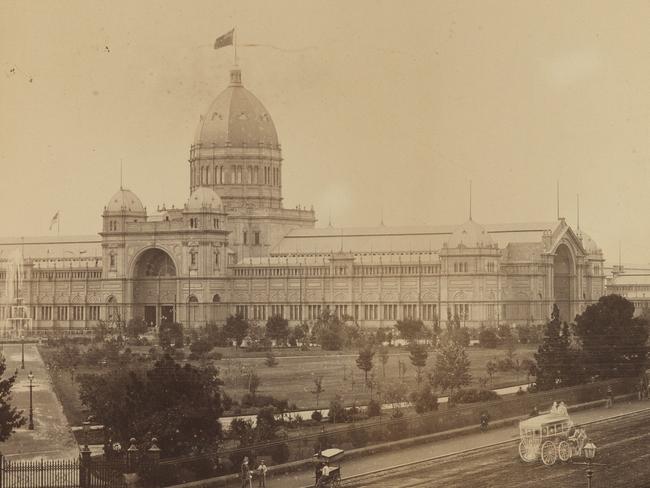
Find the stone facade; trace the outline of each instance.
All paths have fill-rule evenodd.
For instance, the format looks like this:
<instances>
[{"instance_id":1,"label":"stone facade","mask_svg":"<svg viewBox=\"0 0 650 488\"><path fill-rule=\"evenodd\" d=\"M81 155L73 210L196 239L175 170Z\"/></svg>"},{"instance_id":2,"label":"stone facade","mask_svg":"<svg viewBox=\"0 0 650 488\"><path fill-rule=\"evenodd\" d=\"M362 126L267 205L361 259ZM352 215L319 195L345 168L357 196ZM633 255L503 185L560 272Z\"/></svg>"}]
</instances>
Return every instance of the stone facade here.
<instances>
[{"instance_id":1,"label":"stone facade","mask_svg":"<svg viewBox=\"0 0 650 488\"><path fill-rule=\"evenodd\" d=\"M459 226L316 228L314 209L282 207L282 157L276 131L267 109L241 84L241 72L233 69L230 86L220 95L201 118L189 160L191 196L184 205L149 213L134 193L121 187L104 207L100 236L41 239L6 239L0 243L3 266L0 276L7 286L1 291L0 321L15 313L11 306L22 302L37 328L73 329L91 327L101 320L116 321L139 317L154 325L172 319L192 327L223 319L237 311L262 324L270 315L281 314L292 322L311 321L328 308L340 316L371 326L391 325L402 318L421 318L426 323L458 316L466 326L545 321L554 302L559 304L563 318L569 319L604 293L603 254L586 234L572 230L564 220L542 223L480 225L471 219Z\"/></svg>"}]
</instances>

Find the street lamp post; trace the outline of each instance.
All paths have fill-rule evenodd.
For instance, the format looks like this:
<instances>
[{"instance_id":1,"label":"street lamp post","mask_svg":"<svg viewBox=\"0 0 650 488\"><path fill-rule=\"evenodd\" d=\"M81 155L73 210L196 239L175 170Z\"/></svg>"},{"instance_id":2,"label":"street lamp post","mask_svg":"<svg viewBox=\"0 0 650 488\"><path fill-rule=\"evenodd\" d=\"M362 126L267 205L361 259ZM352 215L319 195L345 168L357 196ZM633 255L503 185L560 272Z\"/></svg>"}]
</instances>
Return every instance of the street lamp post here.
<instances>
[{"instance_id":1,"label":"street lamp post","mask_svg":"<svg viewBox=\"0 0 650 488\"><path fill-rule=\"evenodd\" d=\"M30 371L28 375L29 383L29 399L30 403L29 412L29 420L28 429L30 430L34 430L33 413L33 399L32 395L33 389L33 382L34 376L31 371Z\"/></svg>"},{"instance_id":2,"label":"street lamp post","mask_svg":"<svg viewBox=\"0 0 650 488\"><path fill-rule=\"evenodd\" d=\"M25 365L24 348L24 336L25 335L21 334L21 369L25 369Z\"/></svg>"},{"instance_id":3,"label":"street lamp post","mask_svg":"<svg viewBox=\"0 0 650 488\"><path fill-rule=\"evenodd\" d=\"M597 447L590 441L583 448L587 462L587 468L586 473L588 484L587 483L588 488L591 488L592 484L591 482L593 475L593 471L591 468L593 459L594 459Z\"/></svg>"}]
</instances>

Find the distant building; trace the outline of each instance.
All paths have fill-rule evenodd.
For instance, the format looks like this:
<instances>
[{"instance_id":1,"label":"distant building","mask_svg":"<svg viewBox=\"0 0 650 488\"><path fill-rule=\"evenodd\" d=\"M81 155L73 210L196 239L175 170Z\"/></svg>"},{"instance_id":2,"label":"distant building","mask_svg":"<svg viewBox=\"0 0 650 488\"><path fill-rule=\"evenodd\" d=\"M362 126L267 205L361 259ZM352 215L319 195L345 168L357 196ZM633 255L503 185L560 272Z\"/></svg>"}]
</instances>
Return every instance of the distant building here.
<instances>
[{"instance_id":1,"label":"distant building","mask_svg":"<svg viewBox=\"0 0 650 488\"><path fill-rule=\"evenodd\" d=\"M646 268L626 267L619 265L613 267L611 276L607 278L606 289L608 294L617 294L627 299L635 305L635 314L639 314L644 310L650 309L650 269Z\"/></svg>"},{"instance_id":2,"label":"distant building","mask_svg":"<svg viewBox=\"0 0 650 488\"><path fill-rule=\"evenodd\" d=\"M564 220L542 223L480 225L471 219L458 226L315 228L315 211L299 207L287 210L282 203L282 156L276 130L268 111L242 84L240 70L231 71L231 82L201 118L189 158L191 196L181 207L163 208L151 214L133 192L120 187L104 207L100 236L0 240L1 279L7 284L0 292L0 321L11 316L14 303L23 303L37 329L70 329L93 327L99 320L116 321L139 317L153 325L172 319L193 327L224 320L229 314L240 313L252 320L262 322L277 313L294 322L314 320L325 310L369 326L391 325L403 318L419 318L429 324L456 316L467 326L545 321L554 302L559 304L563 318L569 319L604 293L603 253L586 234L572 230ZM4 321L9 329L17 322Z\"/></svg>"}]
</instances>

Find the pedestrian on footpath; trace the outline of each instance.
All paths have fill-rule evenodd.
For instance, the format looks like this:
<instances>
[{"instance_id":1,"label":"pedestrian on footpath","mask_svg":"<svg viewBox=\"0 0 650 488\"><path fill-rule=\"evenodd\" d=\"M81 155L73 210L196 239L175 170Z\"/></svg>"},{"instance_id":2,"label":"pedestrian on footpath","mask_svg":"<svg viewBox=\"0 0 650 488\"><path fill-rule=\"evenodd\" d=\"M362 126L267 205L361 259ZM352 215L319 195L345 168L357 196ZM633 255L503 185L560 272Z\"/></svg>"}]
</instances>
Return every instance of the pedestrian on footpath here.
<instances>
[{"instance_id":1,"label":"pedestrian on footpath","mask_svg":"<svg viewBox=\"0 0 650 488\"><path fill-rule=\"evenodd\" d=\"M607 401L606 408L612 408L613 406L613 402L614 398L613 395L613 391L611 386L610 384L607 388Z\"/></svg>"},{"instance_id":2,"label":"pedestrian on footpath","mask_svg":"<svg viewBox=\"0 0 650 488\"><path fill-rule=\"evenodd\" d=\"M244 457L241 467L241 488L252 488L252 474L249 466L249 462L248 457Z\"/></svg>"},{"instance_id":3,"label":"pedestrian on footpath","mask_svg":"<svg viewBox=\"0 0 650 488\"><path fill-rule=\"evenodd\" d=\"M258 479L258 488L266 488L266 476L268 469L266 465L265 466L265 461L262 459L260 462L260 464L257 469Z\"/></svg>"}]
</instances>

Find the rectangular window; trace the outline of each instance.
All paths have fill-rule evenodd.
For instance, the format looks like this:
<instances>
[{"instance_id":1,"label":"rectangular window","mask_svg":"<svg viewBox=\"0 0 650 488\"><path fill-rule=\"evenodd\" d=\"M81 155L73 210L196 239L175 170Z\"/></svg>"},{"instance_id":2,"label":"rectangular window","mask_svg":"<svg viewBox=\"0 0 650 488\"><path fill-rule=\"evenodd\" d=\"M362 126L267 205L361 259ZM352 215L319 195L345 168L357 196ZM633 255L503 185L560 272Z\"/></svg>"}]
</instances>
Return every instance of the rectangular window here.
<instances>
[{"instance_id":1,"label":"rectangular window","mask_svg":"<svg viewBox=\"0 0 650 488\"><path fill-rule=\"evenodd\" d=\"M93 305L87 307L87 320L99 320L99 306Z\"/></svg>"},{"instance_id":2,"label":"rectangular window","mask_svg":"<svg viewBox=\"0 0 650 488\"><path fill-rule=\"evenodd\" d=\"M243 244L246 245L248 244L247 233L247 231L243 231Z\"/></svg>"},{"instance_id":3,"label":"rectangular window","mask_svg":"<svg viewBox=\"0 0 650 488\"><path fill-rule=\"evenodd\" d=\"M72 309L72 320L83 320L83 307L81 306L73 306Z\"/></svg>"},{"instance_id":4,"label":"rectangular window","mask_svg":"<svg viewBox=\"0 0 650 488\"><path fill-rule=\"evenodd\" d=\"M67 320L68 318L68 307L66 306L57 306L56 309L56 320Z\"/></svg>"},{"instance_id":5,"label":"rectangular window","mask_svg":"<svg viewBox=\"0 0 650 488\"><path fill-rule=\"evenodd\" d=\"M40 319L43 320L51 320L52 318L52 307L50 306L41 306L40 309Z\"/></svg>"},{"instance_id":6,"label":"rectangular window","mask_svg":"<svg viewBox=\"0 0 650 488\"><path fill-rule=\"evenodd\" d=\"M259 246L260 244L260 233L259 231L255 231L254 234L254 245Z\"/></svg>"}]
</instances>

